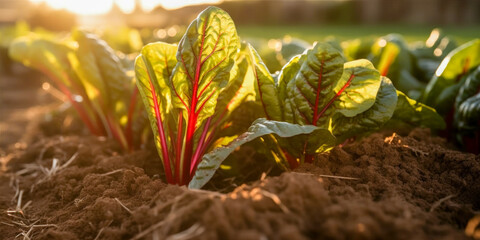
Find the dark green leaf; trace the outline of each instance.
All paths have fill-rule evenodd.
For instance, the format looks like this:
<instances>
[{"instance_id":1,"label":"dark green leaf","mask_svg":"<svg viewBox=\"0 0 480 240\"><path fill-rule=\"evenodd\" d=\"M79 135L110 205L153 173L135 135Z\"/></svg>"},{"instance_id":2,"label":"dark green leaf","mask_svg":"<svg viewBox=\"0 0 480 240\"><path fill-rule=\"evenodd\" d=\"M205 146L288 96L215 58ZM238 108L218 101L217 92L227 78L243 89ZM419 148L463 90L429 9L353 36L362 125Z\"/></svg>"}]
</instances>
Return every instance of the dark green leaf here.
<instances>
[{"instance_id":1,"label":"dark green leaf","mask_svg":"<svg viewBox=\"0 0 480 240\"><path fill-rule=\"evenodd\" d=\"M437 99L446 88L459 82L463 76L467 74L472 69L480 65L480 39L476 39L462 45L449 53L441 63L433 77L426 87L422 100L426 104L437 108Z\"/></svg>"},{"instance_id":2,"label":"dark green leaf","mask_svg":"<svg viewBox=\"0 0 480 240\"><path fill-rule=\"evenodd\" d=\"M460 104L457 111L456 118L456 125L458 129L465 131L465 130L470 131L477 131L480 127L479 128L480 112L480 94L478 94L469 98Z\"/></svg>"},{"instance_id":3,"label":"dark green leaf","mask_svg":"<svg viewBox=\"0 0 480 240\"><path fill-rule=\"evenodd\" d=\"M480 118L480 96L479 92L480 88L480 65L476 70L470 73L466 79L464 84L460 88L456 97L455 104L455 109L458 109L455 113L455 124L458 129L463 130L477 130L480 128L479 124Z\"/></svg>"}]
</instances>

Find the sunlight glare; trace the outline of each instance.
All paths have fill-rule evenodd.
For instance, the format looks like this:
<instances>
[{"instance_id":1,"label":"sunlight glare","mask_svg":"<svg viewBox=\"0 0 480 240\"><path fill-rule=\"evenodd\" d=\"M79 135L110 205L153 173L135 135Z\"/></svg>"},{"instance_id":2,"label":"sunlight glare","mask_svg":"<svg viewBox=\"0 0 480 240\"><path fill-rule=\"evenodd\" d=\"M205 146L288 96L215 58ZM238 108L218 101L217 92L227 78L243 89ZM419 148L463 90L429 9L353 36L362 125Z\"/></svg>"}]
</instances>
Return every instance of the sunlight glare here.
<instances>
[{"instance_id":1,"label":"sunlight glare","mask_svg":"<svg viewBox=\"0 0 480 240\"><path fill-rule=\"evenodd\" d=\"M189 5L208 4L214 4L222 2L222 0L178 0L174 1L168 0L160 0L160 3L166 10L180 8ZM145 0L148 1L150 0Z\"/></svg>"},{"instance_id":2,"label":"sunlight glare","mask_svg":"<svg viewBox=\"0 0 480 240\"><path fill-rule=\"evenodd\" d=\"M157 6L160 5L164 8L168 10L170 10L180 8L189 5L206 4L210 4L219 3L223 1L221 0L141 0L141 4L144 11L150 11Z\"/></svg>"},{"instance_id":3,"label":"sunlight glare","mask_svg":"<svg viewBox=\"0 0 480 240\"><path fill-rule=\"evenodd\" d=\"M64 9L80 15L91 15L104 14L109 12L115 2L122 11L126 13L131 13L135 8L135 0L62 0L30 0L30 2L37 4L44 2L54 9ZM140 0L140 5L144 11L150 11L160 5L166 9L169 10L180 8L188 5L205 4L212 4L222 2L222 0Z\"/></svg>"},{"instance_id":4,"label":"sunlight glare","mask_svg":"<svg viewBox=\"0 0 480 240\"><path fill-rule=\"evenodd\" d=\"M135 7L135 1L133 0L115 0L116 3L121 10L125 13L130 13L134 11Z\"/></svg>"},{"instance_id":5,"label":"sunlight glare","mask_svg":"<svg viewBox=\"0 0 480 240\"><path fill-rule=\"evenodd\" d=\"M103 14L107 12L111 9L113 4L113 0L84 0L80 1L76 0L29 0L34 3L38 3L45 2L51 7L55 9L64 9L72 12L78 14L84 15L88 15Z\"/></svg>"}]
</instances>

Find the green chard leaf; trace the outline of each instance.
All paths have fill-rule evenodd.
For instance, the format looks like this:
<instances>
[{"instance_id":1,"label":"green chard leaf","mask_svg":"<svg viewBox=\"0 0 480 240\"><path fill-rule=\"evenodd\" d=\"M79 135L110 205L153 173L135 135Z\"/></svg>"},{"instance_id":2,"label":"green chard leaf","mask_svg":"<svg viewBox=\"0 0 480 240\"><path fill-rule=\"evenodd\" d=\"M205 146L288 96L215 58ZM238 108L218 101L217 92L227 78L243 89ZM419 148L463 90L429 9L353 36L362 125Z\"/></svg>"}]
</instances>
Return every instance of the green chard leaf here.
<instances>
[{"instance_id":1,"label":"green chard leaf","mask_svg":"<svg viewBox=\"0 0 480 240\"><path fill-rule=\"evenodd\" d=\"M249 52L247 44L242 43L240 51L235 58L235 62L230 72L230 78L229 82L225 88L221 91L218 97L215 112L217 118L228 118L228 116L231 112L234 109L250 98L254 96L253 79L249 62Z\"/></svg>"},{"instance_id":2,"label":"green chard leaf","mask_svg":"<svg viewBox=\"0 0 480 240\"><path fill-rule=\"evenodd\" d=\"M156 147L162 159L167 177L167 179L172 178L174 162L169 157L171 150L167 144L168 134L171 134L166 130L168 123L168 119L167 114L171 108L170 102L171 94L169 91L169 80L173 69L177 62L175 57L175 53L178 48L174 45L159 42L145 45L135 62L136 83L149 118L153 132Z\"/></svg>"},{"instance_id":3,"label":"green chard leaf","mask_svg":"<svg viewBox=\"0 0 480 240\"><path fill-rule=\"evenodd\" d=\"M456 95L455 103L455 107L458 108L464 101L473 96L479 93L480 85L480 65L475 68L476 69L466 76L465 79L464 83L460 86L459 87L458 91L458 95Z\"/></svg>"},{"instance_id":4,"label":"green chard leaf","mask_svg":"<svg viewBox=\"0 0 480 240\"><path fill-rule=\"evenodd\" d=\"M117 55L105 42L94 35L83 31L74 30L71 37L60 41L50 37L41 37L37 35L32 35L16 40L10 50L12 57L24 63L28 66L35 68L47 75L66 96L92 134L99 136L105 136L112 137L120 143L125 151L134 149L133 136L133 122L137 121L135 129L141 128L140 114L136 114L142 109L136 108L138 96L134 83L133 74L125 69Z\"/></svg>"},{"instance_id":5,"label":"green chard leaf","mask_svg":"<svg viewBox=\"0 0 480 240\"><path fill-rule=\"evenodd\" d=\"M208 117L213 115L219 93L218 89L224 88L228 83L230 71L234 63L234 56L240 46L239 40L233 21L227 13L220 9L215 7L209 7L200 14L189 26L184 36L181 40L178 47L177 58L178 63L175 68L172 81L174 90L177 93L173 107L185 110L185 118L190 119L198 126Z\"/></svg>"},{"instance_id":6,"label":"green chard leaf","mask_svg":"<svg viewBox=\"0 0 480 240\"><path fill-rule=\"evenodd\" d=\"M17 38L11 45L9 49L9 54L11 58L22 63L27 66L38 70L49 77L55 84L65 95L76 110L79 116L91 132L98 136L102 136L104 132L102 124L96 115L96 111L91 103L86 89L79 77L74 71L70 59L74 52L73 42L68 40L61 43L55 40L35 35L30 35L32 36Z\"/></svg>"},{"instance_id":7,"label":"green chard leaf","mask_svg":"<svg viewBox=\"0 0 480 240\"><path fill-rule=\"evenodd\" d=\"M171 84L170 80L173 70L177 63L175 56L177 49L177 45L160 42L155 43L151 43L144 46L140 54L137 58L135 64L135 71L137 78L137 86L141 83L143 84L141 89L151 89L151 85L153 85L154 89L159 91L158 93L161 104L162 112L167 112L171 107L171 103L169 100L172 96L170 88Z\"/></svg>"},{"instance_id":8,"label":"green chard leaf","mask_svg":"<svg viewBox=\"0 0 480 240\"><path fill-rule=\"evenodd\" d=\"M391 118L394 112L398 97L396 89L388 78L382 76L382 80L380 88L377 94L375 102L373 106L367 110L352 117L346 117L342 114L336 114L332 120L332 132L337 138L337 143L342 143L348 138L365 134L379 128Z\"/></svg>"},{"instance_id":9,"label":"green chard leaf","mask_svg":"<svg viewBox=\"0 0 480 240\"><path fill-rule=\"evenodd\" d=\"M393 121L399 121L410 124L415 126L419 126L426 127L433 129L444 129L446 125L443 119L436 111L436 110L424 104L411 99L403 93L397 90L398 100L392 120Z\"/></svg>"},{"instance_id":10,"label":"green chard leaf","mask_svg":"<svg viewBox=\"0 0 480 240\"><path fill-rule=\"evenodd\" d=\"M190 25L177 47L164 43L157 43L145 46L136 62L136 70L137 84L148 112L158 151L161 156L169 183L184 185L188 184L192 178L203 155L215 146L216 142L224 142L220 138L229 124L233 125L229 120L231 113L252 94L253 77L248 84L246 81L250 62L248 60L249 55L245 46L240 49L240 44L233 21L227 13L217 7L209 7L201 13ZM173 57L176 48L176 59Z\"/></svg>"},{"instance_id":11,"label":"green chard leaf","mask_svg":"<svg viewBox=\"0 0 480 240\"><path fill-rule=\"evenodd\" d=\"M372 63L366 60L355 60L344 64L344 73L334 90L338 96L337 100L334 102L336 111L348 117L352 117L369 109L376 101L376 96L381 84L381 78L379 72L374 67Z\"/></svg>"},{"instance_id":12,"label":"green chard leaf","mask_svg":"<svg viewBox=\"0 0 480 240\"><path fill-rule=\"evenodd\" d=\"M369 61L365 60L359 60L346 63L340 53L335 49L329 45L320 43L307 52L307 58L302 64L298 73L287 85L287 99L291 100L295 123L310 124L318 126L328 127L329 119L337 112L350 117L366 110L374 104L376 95L380 86L380 75Z\"/></svg>"},{"instance_id":13,"label":"green chard leaf","mask_svg":"<svg viewBox=\"0 0 480 240\"><path fill-rule=\"evenodd\" d=\"M328 44L322 43L318 43L312 49L307 51L306 55L306 59L302 61L298 72L287 84L287 100L291 105L293 112L293 123L316 125L327 109L331 110L330 106L333 102L338 97L333 89L337 87L338 83L343 73L343 65L345 61L340 53Z\"/></svg>"},{"instance_id":14,"label":"green chard leaf","mask_svg":"<svg viewBox=\"0 0 480 240\"><path fill-rule=\"evenodd\" d=\"M186 123L185 137L181 147L183 151L180 158L177 162L178 166L178 175L183 179L181 184L187 184L190 180L202 154L205 150L203 145L206 141L205 136L209 129L210 119L204 125L204 120L211 117L215 112L217 100L221 90L227 86L230 79L230 71L234 64L234 58L238 51L240 44L233 21L225 11L215 7L210 7L205 10L191 23L179 44L177 55L177 62L172 78L172 87L175 94L173 104L174 108L183 113Z\"/></svg>"},{"instance_id":15,"label":"green chard leaf","mask_svg":"<svg viewBox=\"0 0 480 240\"><path fill-rule=\"evenodd\" d=\"M461 79L473 69L480 65L480 39L476 39L464 44L452 51L446 56L437 69L433 77L428 84L423 95L422 100L426 104L435 108L440 112L445 112L449 109L439 109L438 106L442 101L439 97L445 98L445 94L442 95L442 92L449 87L459 83Z\"/></svg>"},{"instance_id":16,"label":"green chard leaf","mask_svg":"<svg viewBox=\"0 0 480 240\"><path fill-rule=\"evenodd\" d=\"M341 45L343 49L343 52L348 61L350 61L360 59L366 59L369 55L371 53L372 47L374 43L374 39L370 38L365 39L361 38L363 39L356 39L344 42L343 41Z\"/></svg>"},{"instance_id":17,"label":"green chard leaf","mask_svg":"<svg viewBox=\"0 0 480 240\"><path fill-rule=\"evenodd\" d=\"M480 107L480 94L471 97L467 99L463 102L459 106L455 116L456 118L456 126L459 130L466 131L479 131Z\"/></svg>"},{"instance_id":18,"label":"green chard leaf","mask_svg":"<svg viewBox=\"0 0 480 240\"><path fill-rule=\"evenodd\" d=\"M36 36L30 36L28 37L21 37L12 42L9 49L9 54L11 58L22 63L27 66L38 70L52 78L57 83L69 88L72 84L73 78L65 74L70 67L70 64L67 56L72 53L73 49L69 46L65 44L56 42L52 40Z\"/></svg>"},{"instance_id":19,"label":"green chard leaf","mask_svg":"<svg viewBox=\"0 0 480 240\"><path fill-rule=\"evenodd\" d=\"M321 129L315 126L309 125L301 125L263 119L262 118L256 120L250 127L247 132L244 133L234 140L227 146L218 148L203 156L202 162L199 165L193 179L189 184L189 188L198 189L202 187L210 180L214 173L220 166L221 164L234 150L242 145L255 139L266 135L273 134L285 138L295 136L301 134L309 134L318 131L323 132L319 135L326 136L330 136L330 140L335 138L325 129Z\"/></svg>"},{"instance_id":20,"label":"green chard leaf","mask_svg":"<svg viewBox=\"0 0 480 240\"><path fill-rule=\"evenodd\" d=\"M79 68L83 67L88 62L85 69L82 69L84 73L89 72L86 79L99 88L104 95L104 99L110 99L109 107L117 108L121 107L123 111L126 111L126 106L118 106L128 101L128 94L125 93L131 90L130 85L132 83L132 79L127 74L120 60L110 46L104 41L92 34L82 31L73 31L73 37L79 44L77 55L81 58Z\"/></svg>"},{"instance_id":21,"label":"green chard leaf","mask_svg":"<svg viewBox=\"0 0 480 240\"><path fill-rule=\"evenodd\" d=\"M251 53L251 60L255 66L253 70L255 81L255 90L257 93L257 101L261 102L267 119L272 120L282 120L282 106L280 103L275 81L267 68L256 51L253 47L249 46Z\"/></svg>"},{"instance_id":22,"label":"green chard leaf","mask_svg":"<svg viewBox=\"0 0 480 240\"><path fill-rule=\"evenodd\" d=\"M372 47L372 61L382 76L387 76L393 83L396 88L407 93L411 91L419 91L424 89L425 85L413 76L414 64L414 58L407 45L407 44L401 36L397 34L391 34L379 39Z\"/></svg>"},{"instance_id":23,"label":"green chard leaf","mask_svg":"<svg viewBox=\"0 0 480 240\"><path fill-rule=\"evenodd\" d=\"M281 72L280 72L278 84L277 86L278 90L278 95L280 102L281 106L284 106L282 116L282 120L289 122L293 122L294 117L294 113L293 104L291 100L287 98L287 86L289 81L295 78L296 75L299 71L301 66L306 59L306 55L302 54L303 55L298 55L293 58L283 67Z\"/></svg>"},{"instance_id":24,"label":"green chard leaf","mask_svg":"<svg viewBox=\"0 0 480 240\"><path fill-rule=\"evenodd\" d=\"M467 76L464 84L460 87L457 95L455 101L455 109L457 110L454 115L455 119L455 126L460 130L477 130L480 128L479 124L480 118L480 92L479 94L480 86L480 65L474 71Z\"/></svg>"},{"instance_id":25,"label":"green chard leaf","mask_svg":"<svg viewBox=\"0 0 480 240\"><path fill-rule=\"evenodd\" d=\"M112 48L104 41L100 39L95 35L84 31L75 30L72 35L73 39L78 42L78 49L76 49L75 55L70 57L73 67L86 90L88 97L107 131L107 135L116 139L126 149L133 147L133 142L132 125L137 96L132 76L128 74L121 61Z\"/></svg>"}]
</instances>

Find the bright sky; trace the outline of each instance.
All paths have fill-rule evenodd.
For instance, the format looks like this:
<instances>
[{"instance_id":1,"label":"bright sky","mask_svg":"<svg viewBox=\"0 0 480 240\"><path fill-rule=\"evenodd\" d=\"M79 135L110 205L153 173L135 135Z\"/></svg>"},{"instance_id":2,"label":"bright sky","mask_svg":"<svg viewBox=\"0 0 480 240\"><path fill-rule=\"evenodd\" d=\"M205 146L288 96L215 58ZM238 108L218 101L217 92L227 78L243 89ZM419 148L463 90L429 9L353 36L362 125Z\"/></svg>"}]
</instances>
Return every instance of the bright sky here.
<instances>
[{"instance_id":1,"label":"bright sky","mask_svg":"<svg viewBox=\"0 0 480 240\"><path fill-rule=\"evenodd\" d=\"M30 0L31 2L36 3L46 2L50 7L57 9L65 9L74 13L84 15L102 14L108 12L111 8L115 1L121 10L128 13L134 10L135 4L135 0ZM140 0L141 5L144 10L148 11L152 10L155 6L161 5L167 9L173 9L182 7L188 5L202 4L215 3L221 2L223 0Z\"/></svg>"}]
</instances>

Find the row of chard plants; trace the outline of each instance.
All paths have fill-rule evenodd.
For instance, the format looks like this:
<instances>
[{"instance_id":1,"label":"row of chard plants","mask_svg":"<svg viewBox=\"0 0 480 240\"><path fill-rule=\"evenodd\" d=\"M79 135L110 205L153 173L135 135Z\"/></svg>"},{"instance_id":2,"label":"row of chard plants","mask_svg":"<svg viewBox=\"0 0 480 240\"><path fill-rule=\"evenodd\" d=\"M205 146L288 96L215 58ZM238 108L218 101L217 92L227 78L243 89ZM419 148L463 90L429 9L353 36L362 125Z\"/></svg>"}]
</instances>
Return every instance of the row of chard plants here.
<instances>
[{"instance_id":1,"label":"row of chard plants","mask_svg":"<svg viewBox=\"0 0 480 240\"><path fill-rule=\"evenodd\" d=\"M376 42L353 41L344 46L330 42L319 42L310 47L296 47L299 54L287 58L280 71L272 74L252 45L239 39L234 23L227 13L217 7L208 7L189 26L178 44L158 42L145 45L135 60L115 51L95 35L81 30L73 30L69 37L57 39L33 35L18 38L9 46L9 53L12 58L47 75L64 94L92 134L114 138L126 151L134 151L153 138L164 167L166 181L171 184L187 185L191 188L200 188L205 185L228 156L241 145L255 140L266 157L274 160L285 170L293 169L305 162L312 162L318 154L384 127L396 128L406 124L448 131L462 140L473 137L474 147L478 150L480 63L480 40L472 41L441 55L443 60L439 60L435 49L453 47L436 38L431 45L417 48L415 54L395 35L380 39ZM412 59L422 59L431 63L423 65L428 73L438 60L438 66L424 90L411 74ZM445 115L447 123L435 110ZM409 93L411 98L401 91Z\"/></svg>"}]
</instances>

